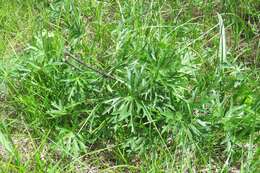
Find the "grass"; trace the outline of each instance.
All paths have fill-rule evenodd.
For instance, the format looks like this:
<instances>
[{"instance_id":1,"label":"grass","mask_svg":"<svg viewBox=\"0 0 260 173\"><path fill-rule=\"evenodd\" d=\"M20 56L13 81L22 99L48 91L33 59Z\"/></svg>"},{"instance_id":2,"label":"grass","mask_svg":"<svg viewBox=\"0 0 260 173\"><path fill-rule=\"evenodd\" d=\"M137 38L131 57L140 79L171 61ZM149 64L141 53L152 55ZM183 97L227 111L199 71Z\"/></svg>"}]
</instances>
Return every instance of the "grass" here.
<instances>
[{"instance_id":1,"label":"grass","mask_svg":"<svg viewBox=\"0 0 260 173\"><path fill-rule=\"evenodd\" d=\"M139 0L112 1L80 0L51 0L47 1L33 0L14 0L8 1L0 0L0 127L0 172L141 172L259 172L260 162L259 138L260 122L260 83L259 32L260 4L253 0L243 0L201 1Z\"/></svg>"}]
</instances>

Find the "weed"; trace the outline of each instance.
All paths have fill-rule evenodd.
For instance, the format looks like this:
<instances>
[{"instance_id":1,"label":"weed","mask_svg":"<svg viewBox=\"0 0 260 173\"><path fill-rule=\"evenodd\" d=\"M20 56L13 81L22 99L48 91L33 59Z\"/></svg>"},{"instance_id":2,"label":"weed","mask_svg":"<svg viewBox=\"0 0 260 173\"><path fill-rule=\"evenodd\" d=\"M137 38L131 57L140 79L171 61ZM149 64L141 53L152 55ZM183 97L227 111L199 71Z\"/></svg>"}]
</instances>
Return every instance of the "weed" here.
<instances>
[{"instance_id":1,"label":"weed","mask_svg":"<svg viewBox=\"0 0 260 173\"><path fill-rule=\"evenodd\" d=\"M128 0L122 1L86 1L74 0L56 1L18 0L5 2L0 0L1 53L0 66L0 109L0 157L0 171L6 172L128 172L230 172L238 170L242 172L258 172L259 166L260 95L259 64L259 41L255 41L259 36L259 4L254 1L208 1L204 3L200 0L192 2L159 0L147 1ZM27 148L28 157L24 157L25 151L21 150L15 134L21 134L29 141L31 148Z\"/></svg>"}]
</instances>

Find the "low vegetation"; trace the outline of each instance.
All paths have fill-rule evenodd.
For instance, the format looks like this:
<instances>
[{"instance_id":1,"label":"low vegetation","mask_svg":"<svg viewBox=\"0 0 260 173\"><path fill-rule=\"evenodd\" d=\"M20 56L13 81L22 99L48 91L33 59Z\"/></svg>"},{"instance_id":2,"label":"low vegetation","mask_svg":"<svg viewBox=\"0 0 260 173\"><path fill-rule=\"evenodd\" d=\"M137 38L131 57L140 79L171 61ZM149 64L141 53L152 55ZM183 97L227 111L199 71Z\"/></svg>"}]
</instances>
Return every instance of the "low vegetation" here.
<instances>
[{"instance_id":1,"label":"low vegetation","mask_svg":"<svg viewBox=\"0 0 260 173\"><path fill-rule=\"evenodd\" d=\"M0 172L118 172L259 172L260 164L259 134L260 126L260 36L260 3L256 0L215 0L207 1L199 0L193 1L171 0L116 0L112 1L82 0L0 0L0 161Z\"/></svg>"}]
</instances>

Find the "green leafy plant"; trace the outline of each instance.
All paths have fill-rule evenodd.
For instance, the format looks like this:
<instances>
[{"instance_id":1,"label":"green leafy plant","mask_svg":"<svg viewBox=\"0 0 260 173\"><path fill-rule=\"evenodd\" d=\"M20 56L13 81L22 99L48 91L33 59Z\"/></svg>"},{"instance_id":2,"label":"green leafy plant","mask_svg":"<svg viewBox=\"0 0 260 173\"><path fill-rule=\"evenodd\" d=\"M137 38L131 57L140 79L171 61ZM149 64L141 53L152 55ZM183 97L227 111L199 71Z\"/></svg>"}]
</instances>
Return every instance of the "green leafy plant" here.
<instances>
[{"instance_id":1,"label":"green leafy plant","mask_svg":"<svg viewBox=\"0 0 260 173\"><path fill-rule=\"evenodd\" d=\"M253 1L207 1L197 0L193 2L163 0L143 1L129 0L103 1L55 0L47 1L29 0L23 1L17 0L8 2L0 0L0 55L4 55L0 60L0 118L2 123L0 127L0 170L4 172L12 171L29 172L91 172L93 167L99 172L233 172L258 172L259 162L260 99L259 62L259 51L258 4ZM24 153L11 141L15 133L28 135L34 147L28 160L24 161L21 157ZM11 154L8 161L1 159L1 146ZM47 155L42 156L45 147L50 148Z\"/></svg>"}]
</instances>

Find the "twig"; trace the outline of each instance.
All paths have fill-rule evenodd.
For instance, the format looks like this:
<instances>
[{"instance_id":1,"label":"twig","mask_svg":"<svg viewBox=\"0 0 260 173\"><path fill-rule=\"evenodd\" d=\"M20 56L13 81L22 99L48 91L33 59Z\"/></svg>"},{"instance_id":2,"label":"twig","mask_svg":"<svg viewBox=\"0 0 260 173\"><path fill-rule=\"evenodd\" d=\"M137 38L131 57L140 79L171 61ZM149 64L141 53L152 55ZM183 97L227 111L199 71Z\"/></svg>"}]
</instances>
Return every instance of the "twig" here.
<instances>
[{"instance_id":1,"label":"twig","mask_svg":"<svg viewBox=\"0 0 260 173\"><path fill-rule=\"evenodd\" d=\"M84 62L80 59L73 55L67 51L65 53L65 57L69 57L68 56L70 57L78 63L82 65L86 68L91 70L97 73L106 78L109 78L113 80L119 81L121 81L115 78L115 77L111 75L106 72L100 70L92 67ZM75 68L79 69L79 68L71 64L68 60L68 58L65 58L65 62L70 65L74 67Z\"/></svg>"}]
</instances>

